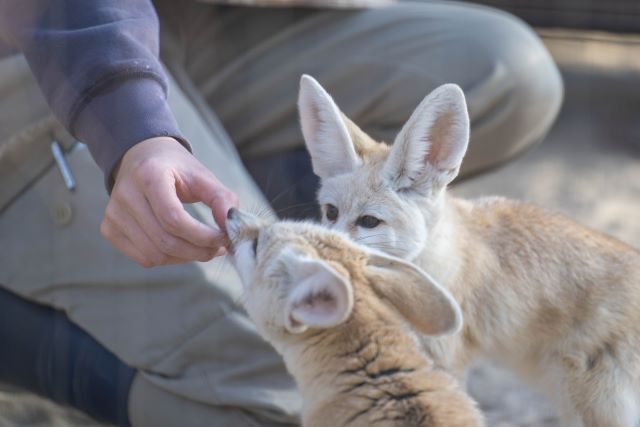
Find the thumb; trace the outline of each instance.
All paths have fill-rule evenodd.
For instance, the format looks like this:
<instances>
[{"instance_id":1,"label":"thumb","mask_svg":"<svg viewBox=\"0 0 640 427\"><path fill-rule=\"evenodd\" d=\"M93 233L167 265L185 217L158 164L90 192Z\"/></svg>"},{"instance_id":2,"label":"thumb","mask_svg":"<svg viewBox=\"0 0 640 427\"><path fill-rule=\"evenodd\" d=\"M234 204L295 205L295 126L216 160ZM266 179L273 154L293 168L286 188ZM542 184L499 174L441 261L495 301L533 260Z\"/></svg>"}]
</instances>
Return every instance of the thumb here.
<instances>
[{"instance_id":1,"label":"thumb","mask_svg":"<svg viewBox=\"0 0 640 427\"><path fill-rule=\"evenodd\" d=\"M215 221L222 231L226 231L225 226L227 213L230 208L239 206L238 198L235 193L226 187L211 173L208 171L204 173L195 174L191 187L192 194L197 199L203 202L211 209L213 217Z\"/></svg>"}]
</instances>

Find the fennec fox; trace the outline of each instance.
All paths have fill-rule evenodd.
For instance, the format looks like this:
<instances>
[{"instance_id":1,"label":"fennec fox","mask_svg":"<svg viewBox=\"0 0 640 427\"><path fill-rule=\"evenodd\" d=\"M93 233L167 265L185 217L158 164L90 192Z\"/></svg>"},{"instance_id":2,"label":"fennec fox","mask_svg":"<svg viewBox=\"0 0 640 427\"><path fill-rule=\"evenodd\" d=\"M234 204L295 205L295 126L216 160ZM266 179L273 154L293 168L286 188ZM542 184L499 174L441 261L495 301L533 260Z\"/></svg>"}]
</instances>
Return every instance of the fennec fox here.
<instances>
[{"instance_id":1,"label":"fennec fox","mask_svg":"<svg viewBox=\"0 0 640 427\"><path fill-rule=\"evenodd\" d=\"M322 179L318 197L325 225L349 234L354 240L417 264L448 290L461 305L466 325L458 335L439 340L424 340L433 360L458 373L478 354L500 360L542 388L557 402L565 426L632 427L640 424L640 252L626 244L575 223L561 215L516 201L496 197L470 201L448 196L444 189L457 175L469 140L469 120L463 93L457 85L445 84L426 96L400 131L392 146L374 141L343 115L324 89L314 79L303 75L299 98L299 109L303 135L312 158L313 170Z\"/></svg>"},{"instance_id":2,"label":"fennec fox","mask_svg":"<svg viewBox=\"0 0 640 427\"><path fill-rule=\"evenodd\" d=\"M228 213L227 228L232 245L233 260L244 285L244 306L260 332L282 355L288 369L296 380L304 400L302 419L305 427L377 426L396 427L467 427L484 425L475 404L459 387L453 376L434 368L432 361L428 359L407 322L427 335L434 336L458 331L462 320L459 307L448 292L411 264L355 245L339 234L317 225L288 222L268 224L257 218L234 209Z\"/></svg>"}]
</instances>

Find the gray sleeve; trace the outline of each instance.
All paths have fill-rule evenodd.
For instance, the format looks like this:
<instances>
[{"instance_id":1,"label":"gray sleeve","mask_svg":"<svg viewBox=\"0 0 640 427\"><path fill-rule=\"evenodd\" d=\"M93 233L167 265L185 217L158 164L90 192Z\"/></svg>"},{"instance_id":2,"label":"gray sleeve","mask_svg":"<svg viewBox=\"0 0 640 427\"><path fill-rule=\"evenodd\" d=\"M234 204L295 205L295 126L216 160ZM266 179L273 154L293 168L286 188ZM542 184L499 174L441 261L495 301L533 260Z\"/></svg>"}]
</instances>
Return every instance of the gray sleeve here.
<instances>
[{"instance_id":1,"label":"gray sleeve","mask_svg":"<svg viewBox=\"0 0 640 427\"><path fill-rule=\"evenodd\" d=\"M0 0L0 37L23 52L46 98L55 114L73 135L87 144L95 160L103 171L109 188L111 171L125 152L139 141L155 136L172 136L190 148L181 136L174 117L166 102L167 79L158 58L159 44L159 28L157 16L150 0Z\"/></svg>"}]
</instances>

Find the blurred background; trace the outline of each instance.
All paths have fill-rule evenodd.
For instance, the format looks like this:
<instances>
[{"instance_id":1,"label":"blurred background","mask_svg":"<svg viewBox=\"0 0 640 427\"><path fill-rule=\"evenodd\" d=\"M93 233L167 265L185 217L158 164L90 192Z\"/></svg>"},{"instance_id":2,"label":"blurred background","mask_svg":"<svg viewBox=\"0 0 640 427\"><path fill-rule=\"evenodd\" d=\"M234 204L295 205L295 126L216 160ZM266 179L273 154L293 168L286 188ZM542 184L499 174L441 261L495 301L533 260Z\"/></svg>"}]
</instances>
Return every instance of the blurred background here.
<instances>
[{"instance_id":1,"label":"blurred background","mask_svg":"<svg viewBox=\"0 0 640 427\"><path fill-rule=\"evenodd\" d=\"M635 246L640 246L640 0L495 0L476 2L506 10L520 17L535 27L561 69L565 85L565 101L558 119L545 140L538 146L500 169L455 185L453 191L457 196L474 197L496 194L528 201L563 212L584 224L611 234ZM550 406L541 395L527 388L498 367L482 361L470 371L469 390L480 403L487 417L489 426L503 427L512 426L559 426L558 421ZM0 386L0 426L94 426L99 425L81 415L20 391Z\"/></svg>"}]
</instances>

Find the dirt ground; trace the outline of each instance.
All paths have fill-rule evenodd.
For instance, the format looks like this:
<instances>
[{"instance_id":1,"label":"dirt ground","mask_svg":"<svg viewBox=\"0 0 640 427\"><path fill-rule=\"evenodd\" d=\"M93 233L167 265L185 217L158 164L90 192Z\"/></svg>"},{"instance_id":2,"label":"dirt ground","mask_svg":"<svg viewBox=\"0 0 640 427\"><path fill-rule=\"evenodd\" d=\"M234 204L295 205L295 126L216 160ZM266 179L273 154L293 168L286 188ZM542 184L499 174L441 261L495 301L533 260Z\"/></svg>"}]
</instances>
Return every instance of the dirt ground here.
<instances>
[{"instance_id":1,"label":"dirt ground","mask_svg":"<svg viewBox=\"0 0 640 427\"><path fill-rule=\"evenodd\" d=\"M539 146L500 169L457 185L453 190L458 196L477 197L496 194L521 199L564 212L575 219L596 229L607 232L640 248L640 93L636 90L640 82L640 65L629 62L640 57L640 44L637 39L620 41L598 36L586 39L561 33L548 32L543 34L549 47L560 63L566 83L566 100L559 119L544 142ZM491 427L550 427L559 425L553 409L541 395L523 385L502 369L488 362L480 362L470 372L468 387L471 393L480 403ZM17 390L0 386L0 427L21 426L63 427L99 425L78 414Z\"/></svg>"}]
</instances>

